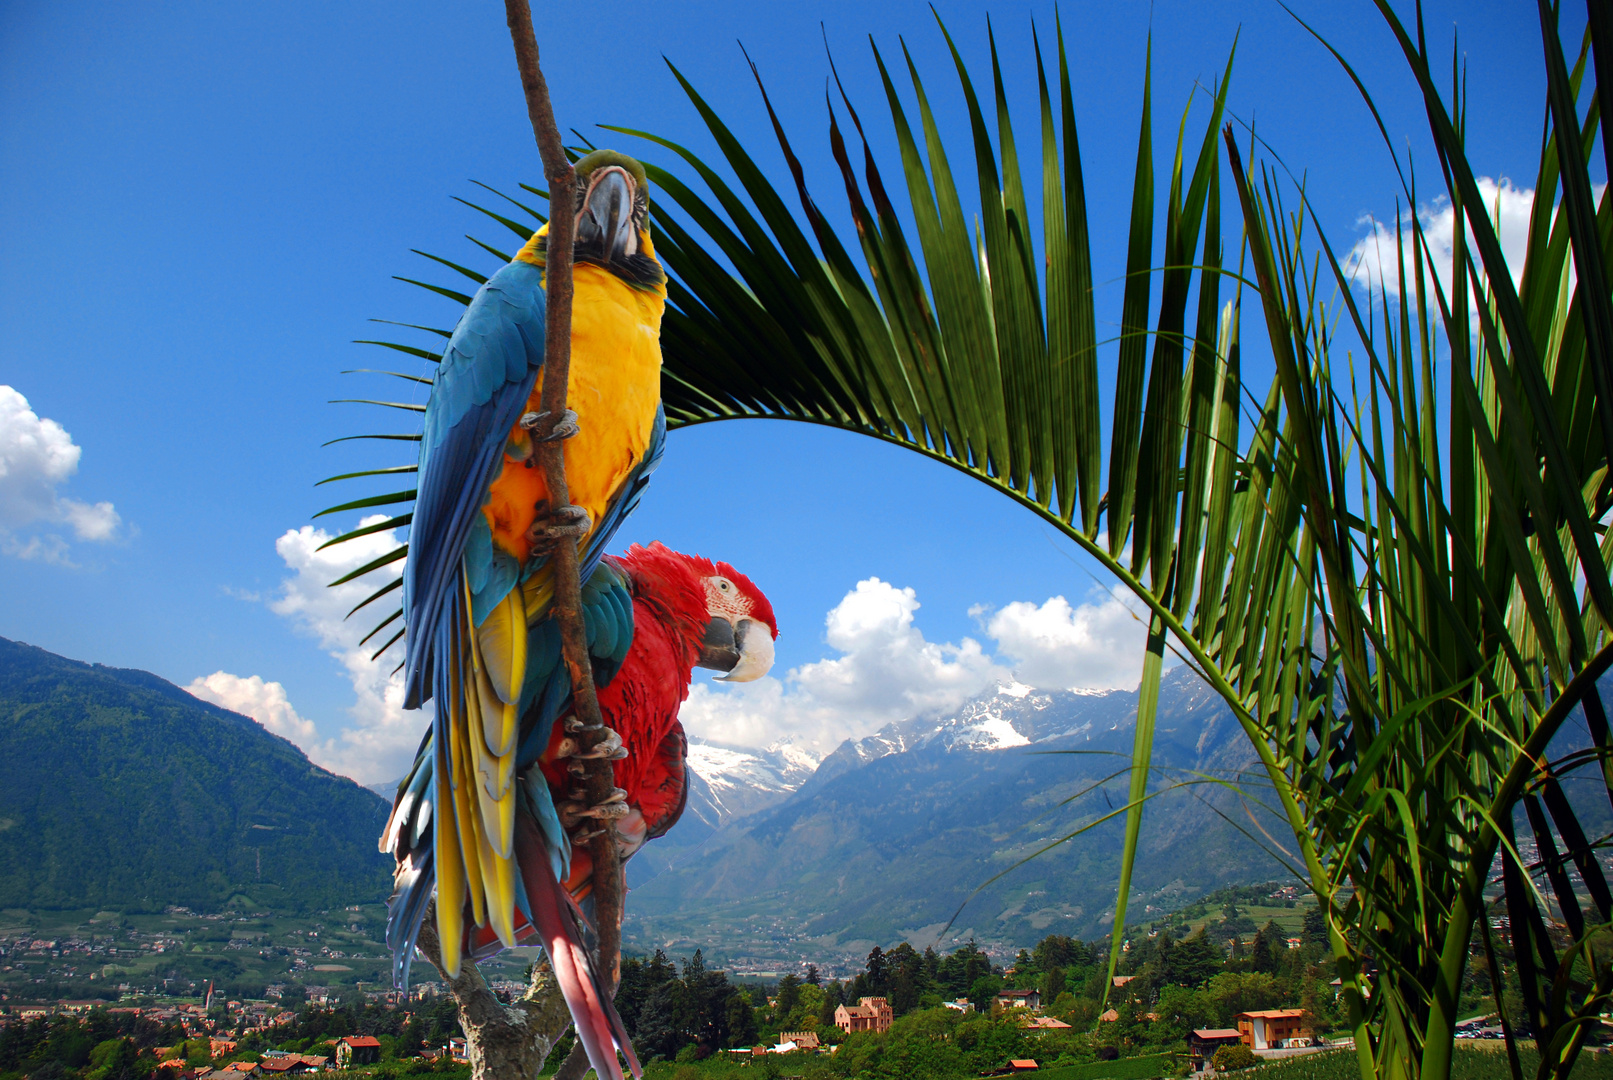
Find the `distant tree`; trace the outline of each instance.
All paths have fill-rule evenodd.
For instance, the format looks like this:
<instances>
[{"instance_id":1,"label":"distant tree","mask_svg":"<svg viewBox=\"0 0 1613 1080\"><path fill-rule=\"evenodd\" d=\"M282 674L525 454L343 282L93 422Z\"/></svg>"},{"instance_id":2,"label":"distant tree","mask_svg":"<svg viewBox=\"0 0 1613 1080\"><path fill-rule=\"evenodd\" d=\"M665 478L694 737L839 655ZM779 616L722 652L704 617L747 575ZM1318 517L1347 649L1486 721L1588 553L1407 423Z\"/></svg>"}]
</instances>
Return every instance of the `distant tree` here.
<instances>
[{"instance_id":1,"label":"distant tree","mask_svg":"<svg viewBox=\"0 0 1613 1080\"><path fill-rule=\"evenodd\" d=\"M1212 979L1205 989L1218 1012L1218 1022L1223 1026L1232 1026L1239 1012L1276 1008L1284 1003L1285 995L1283 986L1272 975L1256 972L1225 972Z\"/></svg>"},{"instance_id":2,"label":"distant tree","mask_svg":"<svg viewBox=\"0 0 1613 1080\"><path fill-rule=\"evenodd\" d=\"M974 984L984 977L991 975L991 964L989 959L972 938L966 944L953 951L938 966L937 981L943 994L953 997L971 994Z\"/></svg>"},{"instance_id":3,"label":"distant tree","mask_svg":"<svg viewBox=\"0 0 1613 1080\"><path fill-rule=\"evenodd\" d=\"M882 996L888 994L890 974L885 955L882 949L876 945L869 954L865 966L866 992L867 996Z\"/></svg>"},{"instance_id":4,"label":"distant tree","mask_svg":"<svg viewBox=\"0 0 1613 1080\"><path fill-rule=\"evenodd\" d=\"M678 1016L682 1010L682 984L674 978L651 988L639 1010L637 1020L632 1032L636 1049L646 1060L656 1058L673 1059L685 1043Z\"/></svg>"},{"instance_id":5,"label":"distant tree","mask_svg":"<svg viewBox=\"0 0 1613 1080\"><path fill-rule=\"evenodd\" d=\"M784 975L778 986L775 1005L775 1015L782 1020L790 1014L796 1007L800 1000L800 980L792 973Z\"/></svg>"},{"instance_id":6,"label":"distant tree","mask_svg":"<svg viewBox=\"0 0 1613 1080\"><path fill-rule=\"evenodd\" d=\"M1085 955L1085 948L1081 943L1067 936L1054 934L1044 937L1036 946L1032 955L1035 967L1042 972L1049 972L1056 968L1063 968L1074 964L1090 962L1090 957Z\"/></svg>"},{"instance_id":7,"label":"distant tree","mask_svg":"<svg viewBox=\"0 0 1613 1080\"><path fill-rule=\"evenodd\" d=\"M808 984L816 986L821 985L821 976L818 969L815 964L808 963L807 969L804 981Z\"/></svg>"},{"instance_id":8,"label":"distant tree","mask_svg":"<svg viewBox=\"0 0 1613 1080\"><path fill-rule=\"evenodd\" d=\"M649 987L646 977L647 962L637 957L624 957L621 961L617 992L614 1003L618 1013L630 1034L634 1031L638 1013L648 993ZM523 977L523 981L530 981L530 968Z\"/></svg>"},{"instance_id":9,"label":"distant tree","mask_svg":"<svg viewBox=\"0 0 1613 1080\"><path fill-rule=\"evenodd\" d=\"M989 1013L997 993L1003 989L1003 979L995 974L986 974L977 979L969 988L968 997L980 1013Z\"/></svg>"},{"instance_id":10,"label":"distant tree","mask_svg":"<svg viewBox=\"0 0 1613 1080\"><path fill-rule=\"evenodd\" d=\"M1252 970L1269 974L1278 971L1279 949L1285 949L1286 945L1281 929L1271 920L1255 934L1251 948L1250 963Z\"/></svg>"},{"instance_id":11,"label":"distant tree","mask_svg":"<svg viewBox=\"0 0 1613 1080\"><path fill-rule=\"evenodd\" d=\"M837 981L830 981L823 989L823 1001L818 1018L820 1027L830 1027L834 1022L835 1009L845 1002L842 984Z\"/></svg>"},{"instance_id":12,"label":"distant tree","mask_svg":"<svg viewBox=\"0 0 1613 1080\"><path fill-rule=\"evenodd\" d=\"M101 1042L90 1053L88 1070L85 1074L85 1080L142 1080L152 1072L155 1062L148 1059L143 1070L139 1050L130 1038L115 1038Z\"/></svg>"},{"instance_id":13,"label":"distant tree","mask_svg":"<svg viewBox=\"0 0 1613 1080\"><path fill-rule=\"evenodd\" d=\"M1225 956L1220 947L1209 939L1207 929L1202 927L1199 932L1175 945L1172 951L1166 982L1195 989L1202 986L1222 970L1225 964Z\"/></svg>"},{"instance_id":14,"label":"distant tree","mask_svg":"<svg viewBox=\"0 0 1613 1080\"><path fill-rule=\"evenodd\" d=\"M1052 967L1043 974L1040 988L1043 1000L1048 1003L1056 1000L1064 991L1066 983L1066 976L1063 967Z\"/></svg>"},{"instance_id":15,"label":"distant tree","mask_svg":"<svg viewBox=\"0 0 1613 1080\"><path fill-rule=\"evenodd\" d=\"M886 954L884 960L889 982L889 994L893 1013L898 1016L904 1015L918 1007L920 998L934 989L933 981L927 975L924 957L907 942L903 942Z\"/></svg>"},{"instance_id":16,"label":"distant tree","mask_svg":"<svg viewBox=\"0 0 1613 1080\"><path fill-rule=\"evenodd\" d=\"M755 1019L755 1011L751 1008L749 998L737 992L730 996L726 1004L727 1044L731 1046L747 1046L754 1045L759 1037Z\"/></svg>"},{"instance_id":17,"label":"distant tree","mask_svg":"<svg viewBox=\"0 0 1613 1080\"><path fill-rule=\"evenodd\" d=\"M1030 953L1022 947L1017 953L1014 963L1016 975L1028 973L1038 969Z\"/></svg>"},{"instance_id":18,"label":"distant tree","mask_svg":"<svg viewBox=\"0 0 1613 1080\"><path fill-rule=\"evenodd\" d=\"M1215 1005L1206 994L1179 986L1168 986L1161 990L1153 1010L1159 1017L1151 1033L1157 1041L1171 1041L1185 1039L1194 1028L1209 1026L1216 1021Z\"/></svg>"},{"instance_id":19,"label":"distant tree","mask_svg":"<svg viewBox=\"0 0 1613 1080\"><path fill-rule=\"evenodd\" d=\"M1305 946L1325 946L1328 942L1328 931L1325 917L1319 906L1313 905L1306 908L1302 917L1302 927L1301 936Z\"/></svg>"},{"instance_id":20,"label":"distant tree","mask_svg":"<svg viewBox=\"0 0 1613 1080\"><path fill-rule=\"evenodd\" d=\"M1173 955L1175 943L1169 929L1165 928L1159 931L1154 937L1147 939L1144 946L1141 965L1146 971L1155 985L1165 985L1172 981L1170 974L1173 964Z\"/></svg>"},{"instance_id":21,"label":"distant tree","mask_svg":"<svg viewBox=\"0 0 1613 1080\"><path fill-rule=\"evenodd\" d=\"M685 1007L681 1018L686 1034L700 1049L703 1057L728 1044L728 1000L735 992L723 973L705 969L702 950L698 949L684 964L682 981Z\"/></svg>"}]
</instances>

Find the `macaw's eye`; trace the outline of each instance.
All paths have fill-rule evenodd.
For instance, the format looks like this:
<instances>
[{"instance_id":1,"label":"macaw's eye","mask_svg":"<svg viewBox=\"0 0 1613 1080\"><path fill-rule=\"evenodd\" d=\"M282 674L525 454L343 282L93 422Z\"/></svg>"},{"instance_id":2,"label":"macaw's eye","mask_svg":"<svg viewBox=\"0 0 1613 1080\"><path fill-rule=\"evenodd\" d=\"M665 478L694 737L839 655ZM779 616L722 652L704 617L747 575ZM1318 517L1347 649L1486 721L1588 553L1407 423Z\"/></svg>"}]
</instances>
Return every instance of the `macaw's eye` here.
<instances>
[{"instance_id":1,"label":"macaw's eye","mask_svg":"<svg viewBox=\"0 0 1613 1080\"><path fill-rule=\"evenodd\" d=\"M731 583L725 579L718 579L717 584L718 588L725 593L731 591L732 587Z\"/></svg>"}]
</instances>

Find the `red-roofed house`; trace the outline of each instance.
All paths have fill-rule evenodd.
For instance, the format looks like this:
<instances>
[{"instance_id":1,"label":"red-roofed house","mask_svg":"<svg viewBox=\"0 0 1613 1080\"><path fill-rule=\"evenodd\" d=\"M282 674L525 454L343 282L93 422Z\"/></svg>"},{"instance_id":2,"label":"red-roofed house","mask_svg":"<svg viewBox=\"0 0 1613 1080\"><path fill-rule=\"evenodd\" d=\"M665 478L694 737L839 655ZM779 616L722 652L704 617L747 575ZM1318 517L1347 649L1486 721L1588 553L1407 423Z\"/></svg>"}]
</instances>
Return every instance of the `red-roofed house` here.
<instances>
[{"instance_id":1,"label":"red-roofed house","mask_svg":"<svg viewBox=\"0 0 1613 1080\"><path fill-rule=\"evenodd\" d=\"M1205 1062L1212 1058L1216 1050L1223 1046L1241 1042L1243 1037L1238 1029L1195 1029L1190 1033L1189 1046L1191 1064L1194 1071L1202 1070Z\"/></svg>"},{"instance_id":2,"label":"red-roofed house","mask_svg":"<svg viewBox=\"0 0 1613 1080\"><path fill-rule=\"evenodd\" d=\"M1010 1064L1011 1069L1015 1073L1034 1071L1039 1068L1038 1063L1033 1059L1011 1059Z\"/></svg>"},{"instance_id":3,"label":"red-roofed house","mask_svg":"<svg viewBox=\"0 0 1613 1080\"><path fill-rule=\"evenodd\" d=\"M370 1036L350 1036L336 1041L335 1056L339 1068L346 1069L354 1065L373 1064L380 1060L381 1046L377 1038Z\"/></svg>"},{"instance_id":4,"label":"red-roofed house","mask_svg":"<svg viewBox=\"0 0 1613 1080\"><path fill-rule=\"evenodd\" d=\"M1071 1025L1056 1018L1045 1016L1032 1016L1026 1021L1024 1026L1029 1030L1063 1030L1070 1029Z\"/></svg>"},{"instance_id":5,"label":"red-roofed house","mask_svg":"<svg viewBox=\"0 0 1613 1080\"><path fill-rule=\"evenodd\" d=\"M1284 1009L1253 1011L1240 1013L1237 1020L1241 1040L1252 1049L1259 1050L1271 1048L1301 1047L1312 1045L1313 1035L1310 1017L1303 1009Z\"/></svg>"}]
</instances>

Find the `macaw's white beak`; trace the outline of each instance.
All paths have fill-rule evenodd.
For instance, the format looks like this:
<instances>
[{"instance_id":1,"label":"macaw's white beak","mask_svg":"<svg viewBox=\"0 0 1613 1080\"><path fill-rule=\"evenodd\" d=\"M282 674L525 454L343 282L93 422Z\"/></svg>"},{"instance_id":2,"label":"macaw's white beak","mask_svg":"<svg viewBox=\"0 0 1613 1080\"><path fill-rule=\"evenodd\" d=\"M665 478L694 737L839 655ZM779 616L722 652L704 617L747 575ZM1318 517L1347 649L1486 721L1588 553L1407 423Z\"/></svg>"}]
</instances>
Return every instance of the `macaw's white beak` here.
<instances>
[{"instance_id":1,"label":"macaw's white beak","mask_svg":"<svg viewBox=\"0 0 1613 1080\"><path fill-rule=\"evenodd\" d=\"M736 626L723 617L717 615L709 622L703 641L698 666L726 672L725 676L718 676L716 681L747 682L762 678L770 669L774 659L774 642L770 631L765 625L743 617Z\"/></svg>"},{"instance_id":2,"label":"macaw's white beak","mask_svg":"<svg viewBox=\"0 0 1613 1080\"><path fill-rule=\"evenodd\" d=\"M768 673L774 661L774 641L771 633L766 625L750 619L741 619L735 629L734 637L739 653L739 661L726 676L720 676L714 681L747 682L759 679Z\"/></svg>"}]
</instances>

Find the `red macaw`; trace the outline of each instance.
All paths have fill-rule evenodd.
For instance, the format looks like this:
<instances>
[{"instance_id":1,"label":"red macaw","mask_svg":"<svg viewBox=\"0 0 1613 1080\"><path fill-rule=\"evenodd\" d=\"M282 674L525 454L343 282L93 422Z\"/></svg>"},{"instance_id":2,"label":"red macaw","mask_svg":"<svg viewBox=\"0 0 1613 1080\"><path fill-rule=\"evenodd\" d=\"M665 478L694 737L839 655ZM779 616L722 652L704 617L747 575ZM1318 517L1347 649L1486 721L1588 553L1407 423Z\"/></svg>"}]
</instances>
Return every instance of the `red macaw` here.
<instances>
[{"instance_id":1,"label":"red macaw","mask_svg":"<svg viewBox=\"0 0 1613 1080\"><path fill-rule=\"evenodd\" d=\"M616 817L623 860L675 824L687 800L686 739L677 718L697 665L727 672L724 682L760 679L771 668L778 625L769 601L752 582L729 565L675 552L658 543L603 558L583 589L583 612L599 687L598 698L604 722L621 736L621 745L613 755L613 775L621 797ZM536 700L524 718L516 765L520 808L514 828L512 861L518 868L512 938L517 942L543 942L582 1042L599 1077L621 1077L612 1043L622 1048L635 1074L639 1071L629 1043L586 950L586 924L577 905L591 892L591 858L580 842L588 836L588 812L571 789L577 748L561 720L570 712L569 698L552 710L547 695ZM433 823L428 784L405 780L383 838L383 848L399 860L392 920L402 925L421 916L408 909L431 865ZM465 946L474 960L491 955L507 944L491 925L467 926ZM534 653L558 658L558 638L535 633Z\"/></svg>"}]
</instances>

